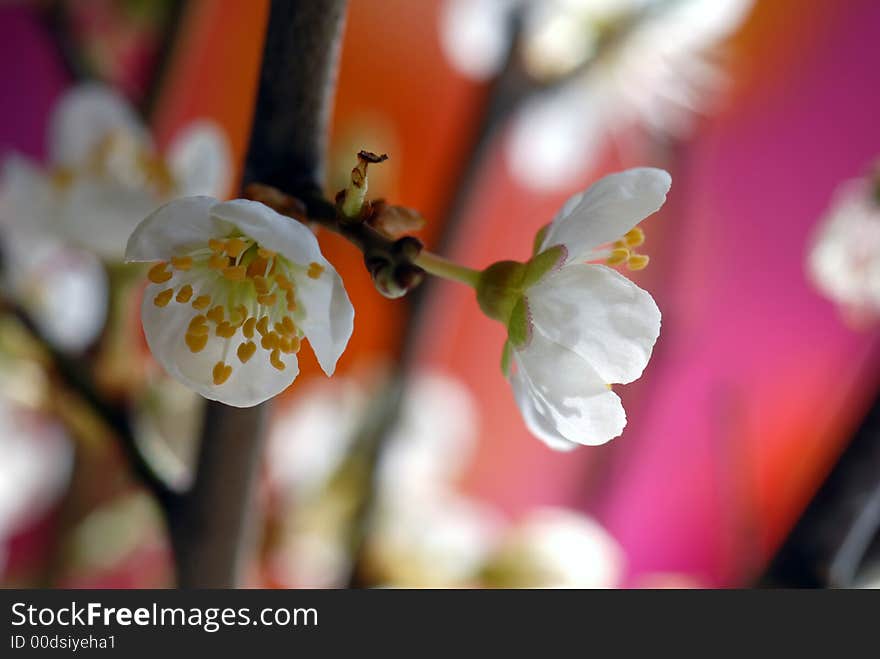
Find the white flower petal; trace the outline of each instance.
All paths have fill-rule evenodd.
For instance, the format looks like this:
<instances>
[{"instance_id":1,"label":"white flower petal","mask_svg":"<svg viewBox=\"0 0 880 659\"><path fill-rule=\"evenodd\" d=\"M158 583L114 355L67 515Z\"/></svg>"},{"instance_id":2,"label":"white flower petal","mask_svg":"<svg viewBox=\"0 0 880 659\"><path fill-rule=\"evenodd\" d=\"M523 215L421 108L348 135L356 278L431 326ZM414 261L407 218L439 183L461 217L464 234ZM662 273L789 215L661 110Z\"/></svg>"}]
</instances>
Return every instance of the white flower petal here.
<instances>
[{"instance_id":1,"label":"white flower petal","mask_svg":"<svg viewBox=\"0 0 880 659\"><path fill-rule=\"evenodd\" d=\"M109 261L121 261L124 257L127 241L142 220L158 206L156 197L146 189L106 182L90 178L77 179L57 198L56 231L62 234L69 242L91 251Z\"/></svg>"},{"instance_id":2,"label":"white flower petal","mask_svg":"<svg viewBox=\"0 0 880 659\"><path fill-rule=\"evenodd\" d=\"M56 106L52 116L49 131L50 159L55 165L74 166L83 164L93 152L96 146L111 133L117 132L131 137L145 144L149 144L149 134L127 101L120 95L104 85L93 83L86 83L73 88L62 97Z\"/></svg>"},{"instance_id":3,"label":"white flower petal","mask_svg":"<svg viewBox=\"0 0 880 659\"><path fill-rule=\"evenodd\" d=\"M490 568L500 573L505 586L527 588L612 588L620 584L625 561L622 549L610 534L593 519L574 511L556 508L546 508L533 511L509 531L492 559Z\"/></svg>"},{"instance_id":4,"label":"white flower petal","mask_svg":"<svg viewBox=\"0 0 880 659\"><path fill-rule=\"evenodd\" d=\"M569 349L587 361L605 382L626 384L640 377L649 360L660 331L661 314L651 295L611 268L599 265L569 264L545 277L528 291L527 295L534 327L548 339Z\"/></svg>"},{"instance_id":5,"label":"white flower petal","mask_svg":"<svg viewBox=\"0 0 880 659\"><path fill-rule=\"evenodd\" d=\"M636 168L603 177L585 191L569 199L552 223L543 243L542 249L561 244L567 247L570 260L582 260L589 257L590 252L598 246L617 240L645 218L659 209L663 204L671 184L671 176L663 170L652 168Z\"/></svg>"},{"instance_id":6,"label":"white flower petal","mask_svg":"<svg viewBox=\"0 0 880 659\"><path fill-rule=\"evenodd\" d=\"M43 417L30 414L4 397L0 399L0 545L23 523L37 519L62 495L69 480L73 463L74 449L69 436L62 426Z\"/></svg>"},{"instance_id":7,"label":"white flower petal","mask_svg":"<svg viewBox=\"0 0 880 659\"><path fill-rule=\"evenodd\" d=\"M245 200L235 200L219 204L211 209L212 215L238 227L245 234L285 256L288 260L301 265L318 264L323 270L318 278L296 275L297 298L302 304L305 315L299 322L322 368L327 375L331 375L352 334L354 311L338 273L322 255L316 237L308 228L299 222L281 215L261 203Z\"/></svg>"},{"instance_id":8,"label":"white flower petal","mask_svg":"<svg viewBox=\"0 0 880 659\"><path fill-rule=\"evenodd\" d=\"M532 434L545 443L552 449L560 451L568 451L578 448L578 444L568 440L560 434L552 418L539 410L522 373L517 372L511 376L510 380L513 390L515 399L528 429Z\"/></svg>"},{"instance_id":9,"label":"white flower petal","mask_svg":"<svg viewBox=\"0 0 880 659\"><path fill-rule=\"evenodd\" d=\"M277 394L292 383L299 370L294 354L300 344L298 331L305 334L325 371L330 375L352 332L353 310L337 273L321 254L315 236L297 221L284 217L260 203L243 200L218 203L211 197L190 197L172 201L145 219L132 236L126 253L129 260L160 261L150 279L158 284L147 287L142 309L143 324L150 348L167 372L206 397L239 407L251 406ZM258 275L240 272L250 266L238 265L233 276L225 260L218 266L210 263L217 255L211 239L222 241L239 234L278 254L272 269L266 261L262 278L267 289L260 295L256 283ZM207 331L207 344L186 338L190 323L198 317ZM186 257L188 265L175 264L173 256ZM242 365L238 352L241 347L245 361ZM277 285L274 293L265 292ZM251 338L243 336L246 328Z\"/></svg>"},{"instance_id":10,"label":"white flower petal","mask_svg":"<svg viewBox=\"0 0 880 659\"><path fill-rule=\"evenodd\" d=\"M564 347L549 340L537 331L526 348L514 351L515 362L537 413L555 425L558 432L563 438L579 444L590 445L602 444L620 435L626 423L626 416L619 398L589 364L578 355Z\"/></svg>"},{"instance_id":11,"label":"white flower petal","mask_svg":"<svg viewBox=\"0 0 880 659\"><path fill-rule=\"evenodd\" d=\"M35 235L48 229L48 219L51 214L51 202L48 181L40 168L34 162L13 153L5 159L0 180L0 225L9 233Z\"/></svg>"},{"instance_id":12,"label":"white flower petal","mask_svg":"<svg viewBox=\"0 0 880 659\"><path fill-rule=\"evenodd\" d=\"M511 13L516 5L516 0L445 0L439 22L440 43L444 53L456 70L472 79L485 80L497 74L503 64L511 44Z\"/></svg>"},{"instance_id":13,"label":"white flower petal","mask_svg":"<svg viewBox=\"0 0 880 659\"><path fill-rule=\"evenodd\" d=\"M420 497L429 499L449 490L455 480L462 474L472 455L478 432L478 412L474 398L463 382L437 373L426 372L410 380L403 398L401 412L387 442L380 461L378 473L382 489L389 500L403 497L410 501Z\"/></svg>"},{"instance_id":14,"label":"white flower petal","mask_svg":"<svg viewBox=\"0 0 880 659\"><path fill-rule=\"evenodd\" d=\"M187 305L159 308L152 303L156 294L175 284L174 279L165 284L151 284L146 288L142 305L142 320L147 342L154 356L168 373L206 398L237 407L249 407L262 402L280 393L293 383L299 371L297 355L280 355L287 368L282 371L269 365L267 352L260 347L247 363L243 364L236 358L236 347L246 340L240 328L228 342L211 337L204 349L196 353L190 351L184 340L188 324L197 313ZM232 372L228 380L219 386L213 383L213 368L220 360L232 366Z\"/></svg>"},{"instance_id":15,"label":"white flower petal","mask_svg":"<svg viewBox=\"0 0 880 659\"><path fill-rule=\"evenodd\" d=\"M263 246L278 252L294 263L307 265L313 262L325 265L317 239L310 229L297 220L281 215L262 203L241 199L218 203L210 209L212 218L223 221L238 228L241 232L255 240Z\"/></svg>"},{"instance_id":16,"label":"white flower petal","mask_svg":"<svg viewBox=\"0 0 880 659\"><path fill-rule=\"evenodd\" d=\"M207 244L209 239L227 234L231 226L210 215L210 210L218 204L217 199L201 196L176 199L160 207L142 221L130 236L125 253L125 261L130 262L159 261L165 260L182 248Z\"/></svg>"},{"instance_id":17,"label":"white flower petal","mask_svg":"<svg viewBox=\"0 0 880 659\"><path fill-rule=\"evenodd\" d=\"M835 193L828 210L817 228L807 259L808 274L819 290L825 295L839 304L849 306L856 310L875 310L880 300L880 261L877 257L880 252L880 207L874 202L870 182L862 178L842 183Z\"/></svg>"},{"instance_id":18,"label":"white flower petal","mask_svg":"<svg viewBox=\"0 0 880 659\"><path fill-rule=\"evenodd\" d=\"M106 273L102 265L91 253L80 250L62 248L48 243L28 254L28 264L20 269L16 287L25 303L34 315L34 319L52 344L64 350L78 352L86 348L97 338L104 326L108 301L108 283Z\"/></svg>"},{"instance_id":19,"label":"white flower petal","mask_svg":"<svg viewBox=\"0 0 880 659\"><path fill-rule=\"evenodd\" d=\"M603 135L602 97L579 84L569 84L558 90L540 95L526 102L513 118L505 145L508 167L519 183L538 190L552 190L576 185L596 157Z\"/></svg>"},{"instance_id":20,"label":"white flower petal","mask_svg":"<svg viewBox=\"0 0 880 659\"><path fill-rule=\"evenodd\" d=\"M344 351L353 332L354 309L349 299L342 280L334 268L321 256L313 261L324 267L322 274L316 279L305 276L296 276L296 285L297 297L303 305L305 316L298 322L321 366L328 376L333 375L338 360Z\"/></svg>"},{"instance_id":21,"label":"white flower petal","mask_svg":"<svg viewBox=\"0 0 880 659\"><path fill-rule=\"evenodd\" d=\"M231 176L231 155L228 140L220 127L212 121L200 120L189 125L175 137L167 151L167 159L177 184L178 193L185 196L205 195L223 198L228 192Z\"/></svg>"}]
</instances>

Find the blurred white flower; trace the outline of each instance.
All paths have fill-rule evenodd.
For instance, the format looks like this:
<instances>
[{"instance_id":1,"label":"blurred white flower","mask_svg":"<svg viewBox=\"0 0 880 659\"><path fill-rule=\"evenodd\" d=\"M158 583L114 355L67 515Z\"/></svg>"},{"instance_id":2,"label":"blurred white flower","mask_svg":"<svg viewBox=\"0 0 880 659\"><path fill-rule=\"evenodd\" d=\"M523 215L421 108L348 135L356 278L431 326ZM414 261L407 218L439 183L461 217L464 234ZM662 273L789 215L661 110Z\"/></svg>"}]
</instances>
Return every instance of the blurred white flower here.
<instances>
[{"instance_id":1,"label":"blurred white flower","mask_svg":"<svg viewBox=\"0 0 880 659\"><path fill-rule=\"evenodd\" d=\"M820 221L808 252L807 267L809 276L820 291L851 314L874 317L880 314L880 198L877 194L877 183L864 179L845 182L835 194L827 213Z\"/></svg>"},{"instance_id":2,"label":"blurred white flower","mask_svg":"<svg viewBox=\"0 0 880 659\"><path fill-rule=\"evenodd\" d=\"M530 431L554 449L567 450L580 445L600 445L621 434L627 419L619 397L611 389L611 383L627 384L640 377L649 360L660 329L661 314L651 296L609 266L625 265L634 270L647 266L648 257L635 251L644 242L644 232L635 225L662 206L672 181L667 171L640 167L604 177L585 191L569 199L553 222L538 234L534 257L525 264L509 261L494 264L482 272L476 294L483 312L506 325L509 332L502 359L502 368L509 377L519 408Z\"/></svg>"},{"instance_id":3,"label":"blurred white flower","mask_svg":"<svg viewBox=\"0 0 880 659\"><path fill-rule=\"evenodd\" d=\"M559 508L546 508L533 511L507 532L486 563L483 574L487 586L515 588L612 588L620 585L624 568L624 557L621 548L605 529L589 517L573 511Z\"/></svg>"},{"instance_id":4,"label":"blurred white flower","mask_svg":"<svg viewBox=\"0 0 880 659\"><path fill-rule=\"evenodd\" d=\"M79 352L91 345L99 335L104 326L108 305L108 281L104 267L94 255L86 251L67 247L55 241L38 241L31 243L20 240L5 241L7 248L3 254L4 283L31 316L43 334L53 345L66 351Z\"/></svg>"},{"instance_id":5,"label":"blurred white flower","mask_svg":"<svg viewBox=\"0 0 880 659\"><path fill-rule=\"evenodd\" d=\"M689 129L693 112L708 109L724 81L720 70L709 58L710 51L736 30L748 13L753 0L482 0L447 0L441 24L441 43L454 66L468 76L483 80L497 73L511 45L511 12L522 7L521 65L533 78L553 86L553 80L566 81L526 102L514 117L506 145L509 167L520 182L538 189L563 188L579 181L609 137L635 124L661 135L683 136Z\"/></svg>"},{"instance_id":6,"label":"blurred white flower","mask_svg":"<svg viewBox=\"0 0 880 659\"><path fill-rule=\"evenodd\" d=\"M162 478L177 489L183 491L192 484L193 468L197 461L197 452L204 413L204 398L184 385L162 373L154 373L135 402L132 412L135 435L139 448Z\"/></svg>"},{"instance_id":7,"label":"blurred white flower","mask_svg":"<svg viewBox=\"0 0 880 659\"><path fill-rule=\"evenodd\" d=\"M451 493L473 449L477 428L476 407L467 389L457 381L439 374L423 373L411 380L403 397L400 418L384 448L376 473L378 493L374 531L370 538L371 557L385 582L410 582L412 574L423 569L444 546L451 554L437 564L433 584L457 582L472 571L474 561L484 553L495 518L477 505ZM272 480L286 492L295 511L284 543L283 558L278 560L294 584L317 586L334 585L348 558L344 534L335 526L347 523L348 498L355 494L337 479L369 411L371 399L366 389L354 379L334 378L332 382L308 384L288 407L278 413L270 436L268 466ZM388 557L390 553L412 556L398 571L389 571L395 562Z\"/></svg>"},{"instance_id":8,"label":"blurred white flower","mask_svg":"<svg viewBox=\"0 0 880 659\"><path fill-rule=\"evenodd\" d=\"M0 554L3 554L9 538L28 521L40 517L62 492L68 480L72 466L73 456L72 444L61 426L44 418L37 414L18 407L0 398Z\"/></svg>"},{"instance_id":9,"label":"blurred white flower","mask_svg":"<svg viewBox=\"0 0 880 659\"><path fill-rule=\"evenodd\" d=\"M379 469L379 479L385 497L390 500L405 500L416 506L417 500L433 499L441 492L447 491L460 476L471 459L475 447L478 422L476 404L470 391L459 381L436 373L423 373L408 385L399 421L393 430L389 442L390 448L383 454Z\"/></svg>"},{"instance_id":10,"label":"blurred white flower","mask_svg":"<svg viewBox=\"0 0 880 659\"><path fill-rule=\"evenodd\" d=\"M55 236L41 230L41 218L45 217L30 200L40 200L36 182L39 176L30 165L13 156L5 163L0 184L0 227L2 231L2 283L32 317L48 340L63 350L77 352L86 348L95 340L104 326L108 302L108 280L101 262L90 252L67 246ZM17 209L31 207L32 215L18 214Z\"/></svg>"},{"instance_id":11,"label":"blurred white flower","mask_svg":"<svg viewBox=\"0 0 880 659\"><path fill-rule=\"evenodd\" d=\"M583 72L558 89L528 101L514 119L507 145L508 163L519 181L538 188L564 187L576 182L590 166L607 138L635 124L657 134L683 137L689 129L693 112L707 109L723 83L722 71L705 56L707 52L735 31L747 14L752 0L638 0L602 2L568 0L562 10L576 15L570 20L593 26L594 35L586 38L589 44L607 38L608 46L584 52L584 61L593 58ZM560 75L567 71L557 54L536 68L558 69ZM563 52L571 52L571 47L561 47L558 33L541 40ZM532 48L534 62L541 62L541 48ZM578 65L570 61L568 71Z\"/></svg>"},{"instance_id":12,"label":"blurred white flower","mask_svg":"<svg viewBox=\"0 0 880 659\"><path fill-rule=\"evenodd\" d=\"M444 53L456 70L471 78L484 80L497 73L503 64L511 44L510 25L511 13L522 0L447 0L441 7L439 23L439 37Z\"/></svg>"},{"instance_id":13,"label":"blurred white flower","mask_svg":"<svg viewBox=\"0 0 880 659\"><path fill-rule=\"evenodd\" d=\"M273 483L297 499L302 500L317 493L330 479L343 462L355 438L368 402L368 395L355 380L339 376L330 381L309 381L304 383L290 403L276 407L269 440L267 467Z\"/></svg>"},{"instance_id":14,"label":"blurred white flower","mask_svg":"<svg viewBox=\"0 0 880 659\"><path fill-rule=\"evenodd\" d=\"M478 422L475 403L468 389L460 382L442 374L425 372L409 381L401 405L400 415L383 452L379 467L379 481L382 495L409 501L423 493L445 491L460 476L474 449ZM338 377L331 382L309 383L290 404L277 414L270 437L268 466L274 481L283 487L305 495L314 492L327 482L342 464L365 418L371 399L365 387L355 379Z\"/></svg>"},{"instance_id":15,"label":"blurred white flower","mask_svg":"<svg viewBox=\"0 0 880 659\"><path fill-rule=\"evenodd\" d=\"M220 202L210 197L186 197L167 203L147 217L132 234L125 253L126 262L158 261L147 274L150 281L143 298L142 318L146 339L154 356L170 375L207 398L240 407L253 406L280 393L293 382L299 372L297 356L303 338L307 338L323 370L330 376L352 333L354 312L338 273L322 255L315 235L303 224L279 214L261 203L245 200Z\"/></svg>"},{"instance_id":16,"label":"blurred white flower","mask_svg":"<svg viewBox=\"0 0 880 659\"><path fill-rule=\"evenodd\" d=\"M480 572L502 528L502 519L492 508L475 500L448 491L431 500L423 499L419 505L408 505L407 500L398 500L389 508L382 510L373 527L368 551L370 563L377 579L385 586L396 587L443 588L470 587L477 585Z\"/></svg>"},{"instance_id":17,"label":"blurred white flower","mask_svg":"<svg viewBox=\"0 0 880 659\"><path fill-rule=\"evenodd\" d=\"M178 134L165 155L157 152L148 132L124 99L112 90L93 82L73 88L62 97L52 114L49 130L49 165L43 169L17 156L6 158L0 192L6 199L3 222L7 232L27 233L41 237L47 236L82 247L110 261L121 261L128 237L140 220L162 203L177 196L204 194L222 196L226 191L231 174L229 149L224 136L218 127L207 121L195 122Z\"/></svg>"},{"instance_id":18,"label":"blurred white flower","mask_svg":"<svg viewBox=\"0 0 880 659\"><path fill-rule=\"evenodd\" d=\"M366 578L379 586L452 588L485 585L507 587L612 587L619 584L623 563L621 552L612 538L595 521L575 512L558 509L541 509L510 529L495 508L457 492L456 481L467 463L476 438L478 410L464 385L440 374L420 374L408 387L399 424L393 431L378 472L379 490L366 547ZM294 509L274 564L281 569L286 583L316 587L337 586L348 565L347 535L336 526L351 521L338 513L352 504L343 497L356 495L339 482L340 469L371 400L355 381L337 379L304 388L292 406L281 412L270 438L268 466L274 481L292 490ZM337 487L326 488L333 478Z\"/></svg>"},{"instance_id":19,"label":"blurred white flower","mask_svg":"<svg viewBox=\"0 0 880 659\"><path fill-rule=\"evenodd\" d=\"M369 552L372 565L383 585L395 587L427 587L446 588L473 585L476 576L501 526L500 516L490 507L456 492L456 483L471 460L477 437L479 422L476 404L469 390L459 381L437 374L423 374L412 381L407 390L398 425L394 428L378 469L379 495L380 502L369 542Z\"/></svg>"}]
</instances>

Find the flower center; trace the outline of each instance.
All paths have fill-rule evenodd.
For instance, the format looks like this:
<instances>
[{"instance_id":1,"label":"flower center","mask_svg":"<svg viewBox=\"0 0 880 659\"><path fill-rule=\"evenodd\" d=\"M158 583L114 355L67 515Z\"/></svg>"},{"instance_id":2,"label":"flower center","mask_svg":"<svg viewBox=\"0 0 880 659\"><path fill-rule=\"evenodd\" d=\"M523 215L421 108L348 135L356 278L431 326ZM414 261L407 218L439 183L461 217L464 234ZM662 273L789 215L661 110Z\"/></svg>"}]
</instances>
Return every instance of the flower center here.
<instances>
[{"instance_id":1,"label":"flower center","mask_svg":"<svg viewBox=\"0 0 880 659\"><path fill-rule=\"evenodd\" d=\"M296 296L295 273L317 279L323 272L323 266L314 262L304 266L293 263L276 252L261 246L247 236L237 235L221 239L210 239L207 245L153 265L148 274L149 280L156 285L169 284L153 297L153 305L163 308L173 304L187 309L191 316L183 341L192 353L203 351L213 335L224 342L221 360L214 365L212 376L215 385L221 385L231 377L233 367L229 355L233 342L238 343L235 352L238 362L245 364L260 351L273 367L282 371L287 367L282 356L298 353L303 333L296 323L305 316Z\"/></svg>"},{"instance_id":2,"label":"flower center","mask_svg":"<svg viewBox=\"0 0 880 659\"><path fill-rule=\"evenodd\" d=\"M605 260L605 263L610 266L617 266L625 264L631 270L641 270L647 267L650 259L648 255L637 252L636 248L642 245L645 241L645 232L639 227L635 227L625 234L623 237L612 244Z\"/></svg>"},{"instance_id":3,"label":"flower center","mask_svg":"<svg viewBox=\"0 0 880 659\"><path fill-rule=\"evenodd\" d=\"M76 168L64 167L55 167L50 174L50 179L56 189L64 191L79 176L92 176L130 188L142 188L151 190L162 198L170 197L177 185L172 172L165 159L142 140L124 131L116 130L110 132L92 148L82 166Z\"/></svg>"}]
</instances>

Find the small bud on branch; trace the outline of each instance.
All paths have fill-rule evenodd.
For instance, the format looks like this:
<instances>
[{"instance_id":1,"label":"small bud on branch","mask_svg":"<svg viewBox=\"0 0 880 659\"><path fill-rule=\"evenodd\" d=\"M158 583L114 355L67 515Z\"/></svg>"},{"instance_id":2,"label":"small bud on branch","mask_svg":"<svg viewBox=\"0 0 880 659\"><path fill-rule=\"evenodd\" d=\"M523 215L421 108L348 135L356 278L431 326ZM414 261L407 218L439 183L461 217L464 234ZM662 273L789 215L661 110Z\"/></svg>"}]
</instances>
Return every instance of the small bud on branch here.
<instances>
[{"instance_id":1,"label":"small bud on branch","mask_svg":"<svg viewBox=\"0 0 880 659\"><path fill-rule=\"evenodd\" d=\"M368 186L367 169L369 164L378 164L388 159L387 154L379 155L363 150L357 154L358 163L351 173L351 178L349 186L336 197L342 220L352 222L362 221Z\"/></svg>"}]
</instances>

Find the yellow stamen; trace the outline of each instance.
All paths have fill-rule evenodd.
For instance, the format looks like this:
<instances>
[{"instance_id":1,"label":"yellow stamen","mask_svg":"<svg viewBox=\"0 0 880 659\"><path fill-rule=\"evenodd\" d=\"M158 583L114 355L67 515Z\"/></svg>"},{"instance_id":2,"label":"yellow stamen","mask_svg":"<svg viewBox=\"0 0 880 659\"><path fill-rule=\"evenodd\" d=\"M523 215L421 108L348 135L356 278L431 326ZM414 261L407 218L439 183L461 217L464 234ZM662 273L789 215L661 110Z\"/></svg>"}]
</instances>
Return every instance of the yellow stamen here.
<instances>
[{"instance_id":1,"label":"yellow stamen","mask_svg":"<svg viewBox=\"0 0 880 659\"><path fill-rule=\"evenodd\" d=\"M172 266L176 269L184 271L190 270L193 264L193 259L189 256L178 257L176 256L171 258Z\"/></svg>"},{"instance_id":2,"label":"yellow stamen","mask_svg":"<svg viewBox=\"0 0 880 659\"><path fill-rule=\"evenodd\" d=\"M300 347L300 339L297 337L286 336L281 338L279 345L280 350L286 354L296 353Z\"/></svg>"},{"instance_id":3,"label":"yellow stamen","mask_svg":"<svg viewBox=\"0 0 880 659\"><path fill-rule=\"evenodd\" d=\"M281 323L283 327L284 333L289 334L294 334L296 331L296 327L292 319L288 316L284 316Z\"/></svg>"},{"instance_id":4,"label":"yellow stamen","mask_svg":"<svg viewBox=\"0 0 880 659\"><path fill-rule=\"evenodd\" d=\"M282 371L287 367L280 358L280 351L277 349L273 349L270 354L270 362L272 366L281 371Z\"/></svg>"},{"instance_id":5,"label":"yellow stamen","mask_svg":"<svg viewBox=\"0 0 880 659\"><path fill-rule=\"evenodd\" d=\"M213 381L215 385L221 385L227 381L232 372L232 367L226 364L222 361L218 361L213 368Z\"/></svg>"},{"instance_id":6,"label":"yellow stamen","mask_svg":"<svg viewBox=\"0 0 880 659\"><path fill-rule=\"evenodd\" d=\"M150 268L148 272L148 279L154 283L162 283L166 282L172 278L172 273L167 270L167 262L159 262Z\"/></svg>"},{"instance_id":7,"label":"yellow stamen","mask_svg":"<svg viewBox=\"0 0 880 659\"><path fill-rule=\"evenodd\" d=\"M248 276L252 278L261 277L265 275L268 264L268 261L259 257L253 260L248 267L247 272Z\"/></svg>"},{"instance_id":8,"label":"yellow stamen","mask_svg":"<svg viewBox=\"0 0 880 659\"><path fill-rule=\"evenodd\" d=\"M187 303L191 298L193 294L193 290L191 285L187 284L180 288L176 297L176 301L180 303Z\"/></svg>"},{"instance_id":9,"label":"yellow stamen","mask_svg":"<svg viewBox=\"0 0 880 659\"><path fill-rule=\"evenodd\" d=\"M237 237L233 237L226 241L226 253L233 258L238 258L240 255L248 246L247 242Z\"/></svg>"},{"instance_id":10,"label":"yellow stamen","mask_svg":"<svg viewBox=\"0 0 880 659\"><path fill-rule=\"evenodd\" d=\"M275 278L275 281L279 289L286 291L292 289L293 285L287 277L282 273L278 273Z\"/></svg>"},{"instance_id":11,"label":"yellow stamen","mask_svg":"<svg viewBox=\"0 0 880 659\"><path fill-rule=\"evenodd\" d=\"M258 250L258 255L267 261L273 258L276 254L276 252L261 246Z\"/></svg>"},{"instance_id":12,"label":"yellow stamen","mask_svg":"<svg viewBox=\"0 0 880 659\"><path fill-rule=\"evenodd\" d=\"M262 316L256 324L256 328L258 332L259 332L261 336L265 336L268 332L268 328L269 318L268 316Z\"/></svg>"},{"instance_id":13,"label":"yellow stamen","mask_svg":"<svg viewBox=\"0 0 880 659\"><path fill-rule=\"evenodd\" d=\"M188 327L187 334L198 335L196 336L205 335L209 334L209 330L205 316L199 315L192 319Z\"/></svg>"},{"instance_id":14,"label":"yellow stamen","mask_svg":"<svg viewBox=\"0 0 880 659\"><path fill-rule=\"evenodd\" d=\"M286 293L287 310L291 312L296 311L297 307L296 299L293 290L288 290Z\"/></svg>"},{"instance_id":15,"label":"yellow stamen","mask_svg":"<svg viewBox=\"0 0 880 659\"><path fill-rule=\"evenodd\" d=\"M213 321L216 325L224 321L225 314L225 310L222 304L214 307L209 311L206 314L207 319Z\"/></svg>"},{"instance_id":16,"label":"yellow stamen","mask_svg":"<svg viewBox=\"0 0 880 659\"><path fill-rule=\"evenodd\" d=\"M253 276L253 282L256 292L260 295L266 295L269 291L269 286L268 282L265 277L259 275Z\"/></svg>"},{"instance_id":17,"label":"yellow stamen","mask_svg":"<svg viewBox=\"0 0 880 659\"><path fill-rule=\"evenodd\" d=\"M232 326L229 322L223 321L217 325L216 330L216 335L223 338L232 338L236 332L236 328Z\"/></svg>"},{"instance_id":18,"label":"yellow stamen","mask_svg":"<svg viewBox=\"0 0 880 659\"><path fill-rule=\"evenodd\" d=\"M249 339L253 338L255 326L257 321L255 317L249 317L244 323L242 331L244 336Z\"/></svg>"},{"instance_id":19,"label":"yellow stamen","mask_svg":"<svg viewBox=\"0 0 880 659\"><path fill-rule=\"evenodd\" d=\"M625 234L624 239L625 243L630 247L637 247L641 245L645 242L645 233L641 228L635 227Z\"/></svg>"},{"instance_id":20,"label":"yellow stamen","mask_svg":"<svg viewBox=\"0 0 880 659\"><path fill-rule=\"evenodd\" d=\"M627 267L631 270L636 271L644 269L648 264L650 259L648 255L640 254L633 254L627 261Z\"/></svg>"},{"instance_id":21,"label":"yellow stamen","mask_svg":"<svg viewBox=\"0 0 880 659\"><path fill-rule=\"evenodd\" d=\"M221 254L212 254L208 262L209 268L216 270L222 270L229 266L229 261L227 257Z\"/></svg>"},{"instance_id":22,"label":"yellow stamen","mask_svg":"<svg viewBox=\"0 0 880 659\"><path fill-rule=\"evenodd\" d=\"M211 304L211 300L210 296L206 295L200 295L193 301L192 305L195 309L200 310L204 310L208 308Z\"/></svg>"},{"instance_id":23,"label":"yellow stamen","mask_svg":"<svg viewBox=\"0 0 880 659\"><path fill-rule=\"evenodd\" d=\"M76 176L70 168L58 167L51 172L50 179L51 185L57 189L62 190L70 186Z\"/></svg>"},{"instance_id":24,"label":"yellow stamen","mask_svg":"<svg viewBox=\"0 0 880 659\"><path fill-rule=\"evenodd\" d=\"M246 277L246 267L242 265L236 266L228 266L223 269L223 275L227 280L234 281L244 281Z\"/></svg>"},{"instance_id":25,"label":"yellow stamen","mask_svg":"<svg viewBox=\"0 0 880 659\"><path fill-rule=\"evenodd\" d=\"M610 255L606 260L606 263L611 266L616 266L625 263L630 256L630 251L626 248L613 248Z\"/></svg>"},{"instance_id":26,"label":"yellow stamen","mask_svg":"<svg viewBox=\"0 0 880 659\"><path fill-rule=\"evenodd\" d=\"M222 254L226 249L226 242L218 239L210 238L208 244L210 249L218 254Z\"/></svg>"},{"instance_id":27,"label":"yellow stamen","mask_svg":"<svg viewBox=\"0 0 880 659\"><path fill-rule=\"evenodd\" d=\"M153 301L155 306L161 307L165 307L170 301L174 293L173 289L169 288L161 292L155 296Z\"/></svg>"},{"instance_id":28,"label":"yellow stamen","mask_svg":"<svg viewBox=\"0 0 880 659\"><path fill-rule=\"evenodd\" d=\"M308 278L317 279L322 275L324 271L324 267L316 262L309 263L307 274Z\"/></svg>"},{"instance_id":29,"label":"yellow stamen","mask_svg":"<svg viewBox=\"0 0 880 659\"><path fill-rule=\"evenodd\" d=\"M244 343L240 344L237 350L237 355L239 359L242 363L246 363L254 354L256 350L256 344L251 341Z\"/></svg>"},{"instance_id":30,"label":"yellow stamen","mask_svg":"<svg viewBox=\"0 0 880 659\"><path fill-rule=\"evenodd\" d=\"M185 336L185 342L192 353L197 353L204 349L208 340L208 334L201 334L187 333Z\"/></svg>"},{"instance_id":31,"label":"yellow stamen","mask_svg":"<svg viewBox=\"0 0 880 659\"><path fill-rule=\"evenodd\" d=\"M262 305L267 306L272 306L276 304L277 298L276 294L272 293L273 294L269 294L261 295L257 296L257 302Z\"/></svg>"},{"instance_id":32,"label":"yellow stamen","mask_svg":"<svg viewBox=\"0 0 880 659\"><path fill-rule=\"evenodd\" d=\"M270 332L262 336L261 345L264 349L269 350L275 349L277 347L279 338L277 334L273 332Z\"/></svg>"}]
</instances>

